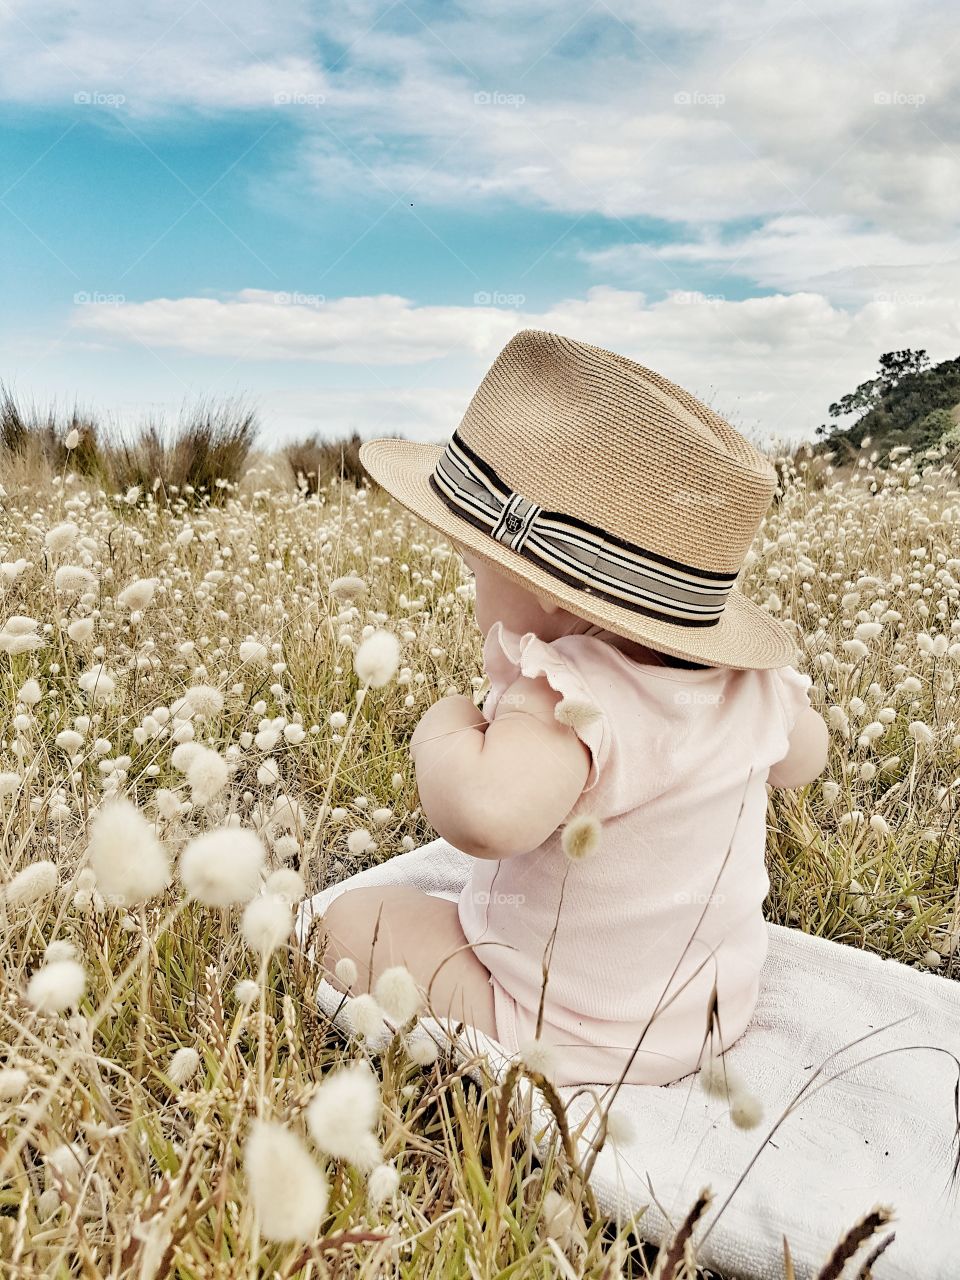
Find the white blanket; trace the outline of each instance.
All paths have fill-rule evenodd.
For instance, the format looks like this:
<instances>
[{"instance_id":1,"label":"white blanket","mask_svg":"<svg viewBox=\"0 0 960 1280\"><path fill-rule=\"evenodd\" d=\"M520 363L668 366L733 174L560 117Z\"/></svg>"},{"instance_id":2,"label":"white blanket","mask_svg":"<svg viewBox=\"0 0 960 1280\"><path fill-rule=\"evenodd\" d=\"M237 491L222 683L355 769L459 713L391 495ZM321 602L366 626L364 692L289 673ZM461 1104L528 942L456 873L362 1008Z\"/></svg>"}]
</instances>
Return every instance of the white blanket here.
<instances>
[{"instance_id":1,"label":"white blanket","mask_svg":"<svg viewBox=\"0 0 960 1280\"><path fill-rule=\"evenodd\" d=\"M950 1190L950 1175L956 1154L954 1100L958 1069L950 1054L960 1057L960 983L770 923L770 946L752 1024L726 1055L765 1104L761 1126L744 1132L731 1124L724 1101L707 1097L692 1076L668 1086L626 1086L619 1091L611 1112L624 1114L633 1136L617 1149L606 1143L590 1180L601 1210L613 1219L642 1214L638 1231L655 1245L669 1239L702 1188L709 1185L715 1197L694 1236L699 1263L720 1271L728 1280L759 1280L783 1274L783 1236L788 1238L798 1280L814 1276L846 1230L878 1203L893 1208L895 1219L872 1243L894 1230L897 1236L874 1266L875 1280L955 1280L960 1276L960 1193ZM357 885L403 884L455 901L468 872L470 859L441 839L333 885L301 906L296 929L303 941L312 920L338 894ZM827 1057L875 1029L880 1033L838 1054L764 1147L770 1129L795 1094ZM549 1113L538 1091L533 1091L533 1142L539 1153L550 1138ZM471 1032L471 1046L487 1049L492 1073L499 1079L508 1060L502 1047ZM568 1116L572 1130L597 1104L588 1095L569 1101ZM322 1008L332 1015L342 1000L331 985L321 981L318 997ZM719 1210L759 1148L762 1153L726 1208ZM422 1033L450 1037L446 1024L425 1018ZM896 1046L937 1046L948 1053L918 1047L864 1061ZM820 1088L818 1083L845 1066L854 1068ZM592 1118L585 1127L582 1150L596 1127ZM601 1086L591 1091L606 1106ZM576 1090L559 1090L566 1102ZM454 1048L467 1053L463 1039Z\"/></svg>"}]
</instances>

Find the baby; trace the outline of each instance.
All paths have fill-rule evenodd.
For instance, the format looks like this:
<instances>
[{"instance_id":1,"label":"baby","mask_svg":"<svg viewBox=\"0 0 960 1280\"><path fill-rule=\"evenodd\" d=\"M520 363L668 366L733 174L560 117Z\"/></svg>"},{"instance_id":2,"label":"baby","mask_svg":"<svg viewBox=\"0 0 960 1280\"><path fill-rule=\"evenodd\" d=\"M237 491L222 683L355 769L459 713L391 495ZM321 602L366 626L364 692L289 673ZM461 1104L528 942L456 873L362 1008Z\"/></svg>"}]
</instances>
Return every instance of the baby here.
<instances>
[{"instance_id":1,"label":"baby","mask_svg":"<svg viewBox=\"0 0 960 1280\"><path fill-rule=\"evenodd\" d=\"M523 331L501 352L446 449L394 440L367 442L360 458L387 490L450 538L475 576L475 610L490 687L481 710L466 696L443 697L420 719L410 743L423 812L438 833L470 859L469 873L456 903L406 887L354 887L333 900L325 912L327 970L347 956L358 965L357 992L369 990L382 970L403 963L428 994L434 1013L478 1029L515 1054L534 1041L549 1048L555 1084L668 1083L692 1072L743 1034L756 1004L768 935L761 907L769 887L764 861L768 785L794 788L816 778L827 762L828 728L807 700L811 679L786 663L794 642L784 626L737 591L734 578L774 489L774 471L733 428L682 389L623 357L553 334ZM573 858L564 830L575 821L586 829L586 856Z\"/></svg>"},{"instance_id":2,"label":"baby","mask_svg":"<svg viewBox=\"0 0 960 1280\"><path fill-rule=\"evenodd\" d=\"M750 725L751 712L764 712L758 681L784 678L782 672L740 672L686 664L597 628L506 579L480 557L458 547L476 580L475 617L486 639L489 720L467 696L445 696L428 709L413 734L411 748L423 812L438 833L477 862L457 904L404 887L357 888L336 898L326 912L328 969L346 955L359 965L358 991L368 990L383 969L402 962L429 993L436 1012L480 1029L514 1052L535 1036L547 946L556 928L547 976L541 1039L558 1050L557 1083L611 1083L619 1078L709 897L720 863L699 861L718 831L700 831L707 803L730 786L726 817L732 820L744 795L748 755L757 769L734 849L714 892L717 916L664 996L665 1005L690 972L695 978L652 1023L626 1077L631 1082L665 1083L697 1068L706 1033L710 991L717 980L721 1040L710 1039L709 1053L728 1047L743 1030L756 998L755 982L767 947L761 905L769 885L763 867L764 770L780 741L780 726ZM768 769L767 784L793 788L815 779L825 765L828 734L821 716L806 703L807 678L792 672L786 678L793 722L786 753ZM561 825L580 811L602 815L601 845L588 864L570 867L564 903L558 902L567 860L559 847ZM578 733L554 714L563 697L610 693L619 701ZM699 784L697 797L663 796L672 781L685 775ZM679 732L644 716L665 699ZM601 789L591 777L597 759L614 777ZM635 743L624 732L628 715L636 718ZM583 803L598 789L607 796L604 804ZM712 941L717 962L701 967ZM733 837L733 821L726 822L723 837Z\"/></svg>"}]
</instances>

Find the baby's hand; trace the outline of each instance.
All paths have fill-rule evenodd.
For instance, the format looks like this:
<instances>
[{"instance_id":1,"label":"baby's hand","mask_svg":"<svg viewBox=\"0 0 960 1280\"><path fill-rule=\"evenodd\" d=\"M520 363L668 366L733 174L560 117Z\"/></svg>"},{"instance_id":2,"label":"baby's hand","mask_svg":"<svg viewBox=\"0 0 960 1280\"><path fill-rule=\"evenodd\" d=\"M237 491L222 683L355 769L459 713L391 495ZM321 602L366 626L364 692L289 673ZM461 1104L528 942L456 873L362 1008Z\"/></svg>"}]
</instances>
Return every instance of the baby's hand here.
<instances>
[{"instance_id":1,"label":"baby's hand","mask_svg":"<svg viewBox=\"0 0 960 1280\"><path fill-rule=\"evenodd\" d=\"M435 829L454 846L473 856L497 859L537 848L561 823L579 798L589 775L591 754L572 729L556 720L553 711L560 697L544 678L520 677L501 696L494 720L489 725L467 697L443 698L420 720L411 743L422 807Z\"/></svg>"}]
</instances>

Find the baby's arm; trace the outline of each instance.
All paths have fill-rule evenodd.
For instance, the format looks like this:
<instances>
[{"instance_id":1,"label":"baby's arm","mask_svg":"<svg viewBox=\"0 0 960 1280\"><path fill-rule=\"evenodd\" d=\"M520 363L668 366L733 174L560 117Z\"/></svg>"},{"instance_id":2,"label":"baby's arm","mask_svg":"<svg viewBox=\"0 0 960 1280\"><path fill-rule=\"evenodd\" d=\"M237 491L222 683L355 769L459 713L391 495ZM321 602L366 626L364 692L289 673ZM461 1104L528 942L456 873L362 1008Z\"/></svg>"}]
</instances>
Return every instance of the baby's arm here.
<instances>
[{"instance_id":1,"label":"baby's arm","mask_svg":"<svg viewBox=\"0 0 960 1280\"><path fill-rule=\"evenodd\" d=\"M410 743L423 810L434 828L457 849L476 857L496 859L533 850L557 829L581 795L590 772L591 752L570 727L555 720L554 709L561 696L542 678L519 677L501 696L494 720L488 724L468 698L445 698L433 706L419 723Z\"/></svg>"},{"instance_id":2,"label":"baby's arm","mask_svg":"<svg viewBox=\"0 0 960 1280\"><path fill-rule=\"evenodd\" d=\"M829 730L821 715L812 708L807 708L798 716L789 740L790 745L787 755L770 769L767 780L771 787L790 788L805 785L819 776L826 764L829 746Z\"/></svg>"}]
</instances>

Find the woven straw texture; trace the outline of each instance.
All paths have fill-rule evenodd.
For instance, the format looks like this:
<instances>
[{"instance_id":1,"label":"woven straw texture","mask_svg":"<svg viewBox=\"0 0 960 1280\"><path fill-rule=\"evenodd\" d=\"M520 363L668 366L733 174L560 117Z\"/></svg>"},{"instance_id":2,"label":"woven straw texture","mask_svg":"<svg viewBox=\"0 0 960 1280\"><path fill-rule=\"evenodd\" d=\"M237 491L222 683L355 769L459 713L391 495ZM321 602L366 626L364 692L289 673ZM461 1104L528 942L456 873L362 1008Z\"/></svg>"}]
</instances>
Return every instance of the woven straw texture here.
<instances>
[{"instance_id":1,"label":"woven straw texture","mask_svg":"<svg viewBox=\"0 0 960 1280\"><path fill-rule=\"evenodd\" d=\"M775 492L776 472L759 451L711 409L665 378L618 354L556 334L524 329L508 342L483 378L458 428L459 435L512 489L547 510L576 517L649 552L709 573L738 573ZM593 623L681 658L735 668L770 668L797 662L799 653L792 631L733 587L716 625L695 627L651 617L568 584L459 516L428 484L443 446L380 438L362 444L359 457L371 476L402 504L435 529L493 563L506 576Z\"/></svg>"}]
</instances>

